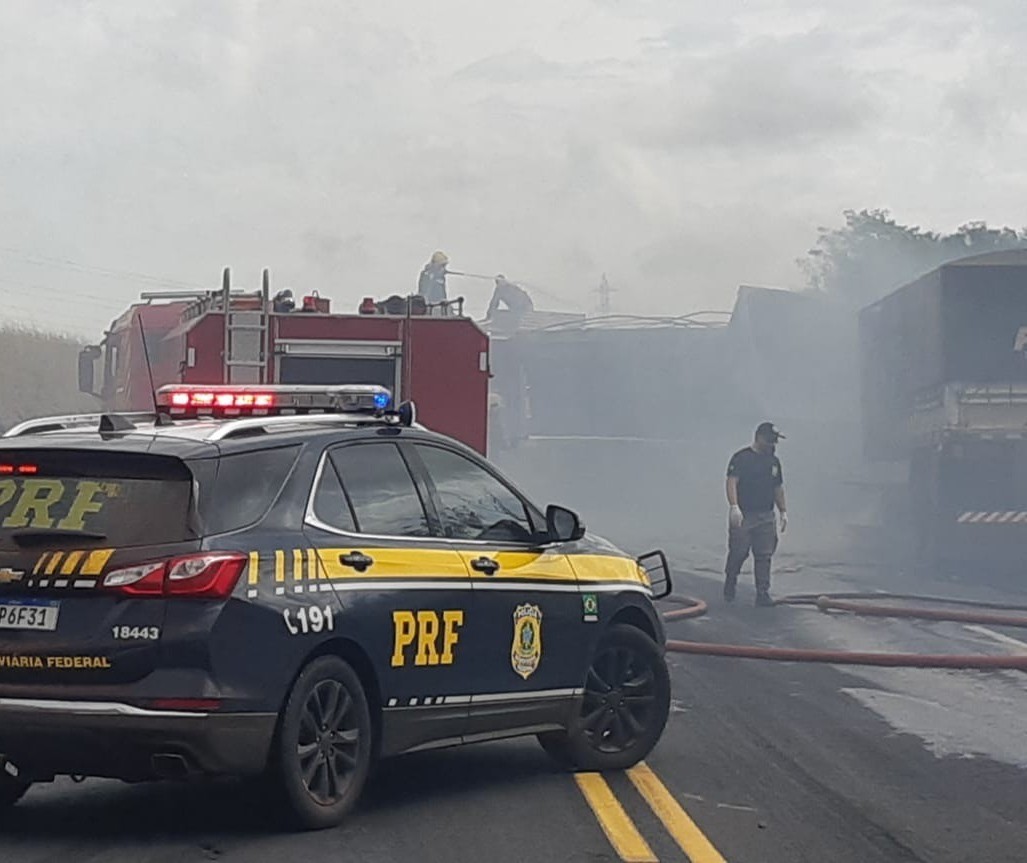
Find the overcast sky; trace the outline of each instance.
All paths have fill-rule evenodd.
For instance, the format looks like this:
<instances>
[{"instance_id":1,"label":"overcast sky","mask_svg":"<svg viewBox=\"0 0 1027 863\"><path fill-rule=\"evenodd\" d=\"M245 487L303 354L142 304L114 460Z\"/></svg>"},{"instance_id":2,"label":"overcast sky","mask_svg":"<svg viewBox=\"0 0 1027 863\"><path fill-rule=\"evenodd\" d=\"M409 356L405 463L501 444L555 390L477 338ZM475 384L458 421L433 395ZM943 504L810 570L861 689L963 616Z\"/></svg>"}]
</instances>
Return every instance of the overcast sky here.
<instances>
[{"instance_id":1,"label":"overcast sky","mask_svg":"<svg viewBox=\"0 0 1027 863\"><path fill-rule=\"evenodd\" d=\"M214 287L225 264L253 284L262 266L271 266L275 285L318 290L348 310L363 296L409 291L430 252L444 248L456 269L509 275L547 291L535 295L539 307L593 309L594 288L605 270L616 287L615 310L654 313L730 307L738 283L800 286L795 260L814 242L818 225L840 224L842 208L887 207L901 220L945 231L973 218L1022 227L1027 196L1027 4L1020 0L718 0L520 0L516 3L457 0L264 0L105 0L5 0L0 5L0 295L10 316L95 336L139 291L157 286L116 274L129 272ZM489 284L453 280L450 291L473 297L476 312L487 303Z\"/></svg>"}]
</instances>

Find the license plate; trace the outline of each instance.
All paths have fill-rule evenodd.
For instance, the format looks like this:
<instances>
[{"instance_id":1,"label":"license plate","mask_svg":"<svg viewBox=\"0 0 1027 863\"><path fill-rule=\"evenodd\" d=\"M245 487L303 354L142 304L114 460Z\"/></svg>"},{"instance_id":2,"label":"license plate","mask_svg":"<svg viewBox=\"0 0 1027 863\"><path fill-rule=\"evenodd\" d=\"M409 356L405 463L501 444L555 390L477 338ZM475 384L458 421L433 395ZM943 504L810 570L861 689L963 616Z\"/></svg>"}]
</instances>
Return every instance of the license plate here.
<instances>
[{"instance_id":1,"label":"license plate","mask_svg":"<svg viewBox=\"0 0 1027 863\"><path fill-rule=\"evenodd\" d=\"M0 603L0 629L21 630L52 631L56 630L60 605L59 601L43 600L7 600Z\"/></svg>"}]
</instances>

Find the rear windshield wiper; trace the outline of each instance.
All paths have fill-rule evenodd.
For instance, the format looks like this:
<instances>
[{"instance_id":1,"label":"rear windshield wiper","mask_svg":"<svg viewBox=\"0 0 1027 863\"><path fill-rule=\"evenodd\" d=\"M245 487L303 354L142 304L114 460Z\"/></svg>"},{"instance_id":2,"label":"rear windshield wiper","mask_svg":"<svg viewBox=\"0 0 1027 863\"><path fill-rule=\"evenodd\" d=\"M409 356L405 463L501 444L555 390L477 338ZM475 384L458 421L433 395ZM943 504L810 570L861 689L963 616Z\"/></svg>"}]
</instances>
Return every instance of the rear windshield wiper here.
<instances>
[{"instance_id":1,"label":"rear windshield wiper","mask_svg":"<svg viewBox=\"0 0 1027 863\"><path fill-rule=\"evenodd\" d=\"M12 532L9 536L19 547L28 548L56 544L90 542L101 542L107 539L106 535L101 533L55 529L37 529L35 530L20 530Z\"/></svg>"}]
</instances>

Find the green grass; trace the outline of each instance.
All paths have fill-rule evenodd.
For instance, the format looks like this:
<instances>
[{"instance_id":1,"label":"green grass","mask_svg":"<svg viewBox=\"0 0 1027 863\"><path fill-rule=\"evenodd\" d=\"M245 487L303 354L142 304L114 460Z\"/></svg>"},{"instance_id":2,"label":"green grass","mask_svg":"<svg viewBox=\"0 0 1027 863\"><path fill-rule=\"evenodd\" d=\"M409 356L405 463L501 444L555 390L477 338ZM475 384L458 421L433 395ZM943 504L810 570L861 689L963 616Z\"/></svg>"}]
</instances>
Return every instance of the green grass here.
<instances>
[{"instance_id":1,"label":"green grass","mask_svg":"<svg viewBox=\"0 0 1027 863\"><path fill-rule=\"evenodd\" d=\"M77 391L77 357L82 344L74 338L12 325L0 325L0 427L8 428L17 421L41 415L95 411L98 406L96 399Z\"/></svg>"}]
</instances>

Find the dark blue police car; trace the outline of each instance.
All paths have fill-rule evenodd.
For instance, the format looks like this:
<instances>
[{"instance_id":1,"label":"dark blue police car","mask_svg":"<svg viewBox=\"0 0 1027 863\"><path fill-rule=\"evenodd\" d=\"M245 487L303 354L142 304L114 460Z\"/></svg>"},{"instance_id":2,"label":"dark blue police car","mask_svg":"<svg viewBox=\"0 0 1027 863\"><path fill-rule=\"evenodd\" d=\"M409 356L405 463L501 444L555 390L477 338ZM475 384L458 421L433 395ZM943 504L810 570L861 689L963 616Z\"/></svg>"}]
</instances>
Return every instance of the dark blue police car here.
<instances>
[{"instance_id":1,"label":"dark blue police car","mask_svg":"<svg viewBox=\"0 0 1027 863\"><path fill-rule=\"evenodd\" d=\"M390 393L377 387L170 387L158 391L156 414L52 417L21 424L0 439L0 808L15 804L30 785L64 775L142 780L218 776L263 777L301 827L336 825L357 799L374 760L413 750L536 734L547 751L571 768L601 770L628 767L647 755L662 733L669 709L669 681L663 654L664 632L651 600L669 589L665 563L650 567L585 532L574 512L553 505L542 512L483 459L462 445L417 426L410 405L390 410Z\"/></svg>"}]
</instances>

